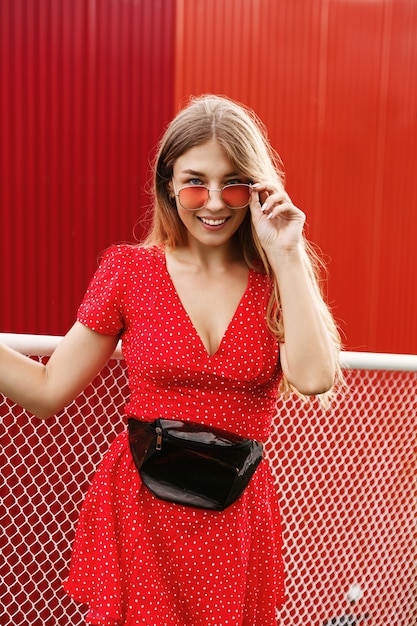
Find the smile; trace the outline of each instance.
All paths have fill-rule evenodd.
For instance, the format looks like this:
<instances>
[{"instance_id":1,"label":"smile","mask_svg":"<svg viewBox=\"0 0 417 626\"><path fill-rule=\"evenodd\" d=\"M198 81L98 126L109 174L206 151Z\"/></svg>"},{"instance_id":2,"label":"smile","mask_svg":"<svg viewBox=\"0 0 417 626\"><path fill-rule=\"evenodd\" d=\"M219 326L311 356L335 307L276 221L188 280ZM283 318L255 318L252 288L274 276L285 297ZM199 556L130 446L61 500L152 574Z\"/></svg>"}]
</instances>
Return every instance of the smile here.
<instances>
[{"instance_id":1,"label":"smile","mask_svg":"<svg viewBox=\"0 0 417 626\"><path fill-rule=\"evenodd\" d=\"M198 218L205 224L211 226L219 226L223 224L227 221L228 218L216 219L211 219L200 217Z\"/></svg>"}]
</instances>

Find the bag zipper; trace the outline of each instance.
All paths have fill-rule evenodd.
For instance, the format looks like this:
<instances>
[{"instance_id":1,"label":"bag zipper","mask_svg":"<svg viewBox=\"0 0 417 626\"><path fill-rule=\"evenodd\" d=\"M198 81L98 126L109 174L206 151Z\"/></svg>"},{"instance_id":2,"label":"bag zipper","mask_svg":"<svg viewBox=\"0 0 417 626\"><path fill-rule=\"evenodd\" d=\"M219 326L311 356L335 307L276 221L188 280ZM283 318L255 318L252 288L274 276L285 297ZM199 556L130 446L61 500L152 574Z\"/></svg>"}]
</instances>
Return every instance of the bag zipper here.
<instances>
[{"instance_id":1,"label":"bag zipper","mask_svg":"<svg viewBox=\"0 0 417 626\"><path fill-rule=\"evenodd\" d=\"M162 429L160 426L156 426L155 430L156 432L156 450L159 451L162 449Z\"/></svg>"}]
</instances>

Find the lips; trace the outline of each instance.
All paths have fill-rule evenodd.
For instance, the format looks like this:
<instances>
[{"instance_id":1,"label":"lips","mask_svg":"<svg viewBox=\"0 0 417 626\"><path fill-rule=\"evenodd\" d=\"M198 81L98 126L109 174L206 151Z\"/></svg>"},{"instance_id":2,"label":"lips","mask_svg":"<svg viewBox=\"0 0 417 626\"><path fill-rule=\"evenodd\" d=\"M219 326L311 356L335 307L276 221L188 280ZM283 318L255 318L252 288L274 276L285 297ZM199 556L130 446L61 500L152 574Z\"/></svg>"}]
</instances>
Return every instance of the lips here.
<instances>
[{"instance_id":1,"label":"lips","mask_svg":"<svg viewBox=\"0 0 417 626\"><path fill-rule=\"evenodd\" d=\"M203 223L208 226L215 227L222 226L229 218L227 217L214 219L202 217L198 217L199 220Z\"/></svg>"}]
</instances>

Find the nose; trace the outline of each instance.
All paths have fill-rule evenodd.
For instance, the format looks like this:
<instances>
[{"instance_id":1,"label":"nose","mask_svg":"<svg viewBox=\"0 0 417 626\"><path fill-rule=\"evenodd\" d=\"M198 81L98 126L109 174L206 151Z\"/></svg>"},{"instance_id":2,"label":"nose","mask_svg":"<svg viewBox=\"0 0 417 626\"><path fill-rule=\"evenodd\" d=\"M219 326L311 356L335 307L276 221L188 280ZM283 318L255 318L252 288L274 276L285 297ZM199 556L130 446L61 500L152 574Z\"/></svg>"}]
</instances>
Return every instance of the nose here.
<instances>
[{"instance_id":1,"label":"nose","mask_svg":"<svg viewBox=\"0 0 417 626\"><path fill-rule=\"evenodd\" d=\"M212 211L224 209L225 205L221 196L222 190L220 189L208 189L209 197L207 203L205 207Z\"/></svg>"}]
</instances>

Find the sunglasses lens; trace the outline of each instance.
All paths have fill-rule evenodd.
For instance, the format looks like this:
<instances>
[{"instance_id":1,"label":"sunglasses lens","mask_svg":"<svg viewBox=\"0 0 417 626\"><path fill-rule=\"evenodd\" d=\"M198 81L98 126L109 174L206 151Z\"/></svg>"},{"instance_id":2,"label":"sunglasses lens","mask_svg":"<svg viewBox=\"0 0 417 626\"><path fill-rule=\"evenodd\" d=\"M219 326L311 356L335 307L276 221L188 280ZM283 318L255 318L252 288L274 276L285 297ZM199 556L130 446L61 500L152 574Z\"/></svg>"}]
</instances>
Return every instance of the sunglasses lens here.
<instances>
[{"instance_id":1,"label":"sunglasses lens","mask_svg":"<svg viewBox=\"0 0 417 626\"><path fill-rule=\"evenodd\" d=\"M209 199L209 190L203 186L189 186L181 189L178 193L179 201L182 207L188 210L198 210L204 207L207 203ZM244 184L231 185L224 186L221 192L222 200L227 207L237 209L246 207L249 202L251 194L251 189L250 185Z\"/></svg>"},{"instance_id":2,"label":"sunglasses lens","mask_svg":"<svg viewBox=\"0 0 417 626\"><path fill-rule=\"evenodd\" d=\"M228 185L223 188L222 193L222 197L223 201L228 207L233 208L242 208L246 207L249 203L251 192L251 188L249 185L241 184L235 185Z\"/></svg>"},{"instance_id":3,"label":"sunglasses lens","mask_svg":"<svg viewBox=\"0 0 417 626\"><path fill-rule=\"evenodd\" d=\"M180 204L185 208L189 210L197 210L204 207L208 200L208 195L209 193L207 188L200 186L193 186L189 187L186 187L180 190L178 194Z\"/></svg>"}]
</instances>

